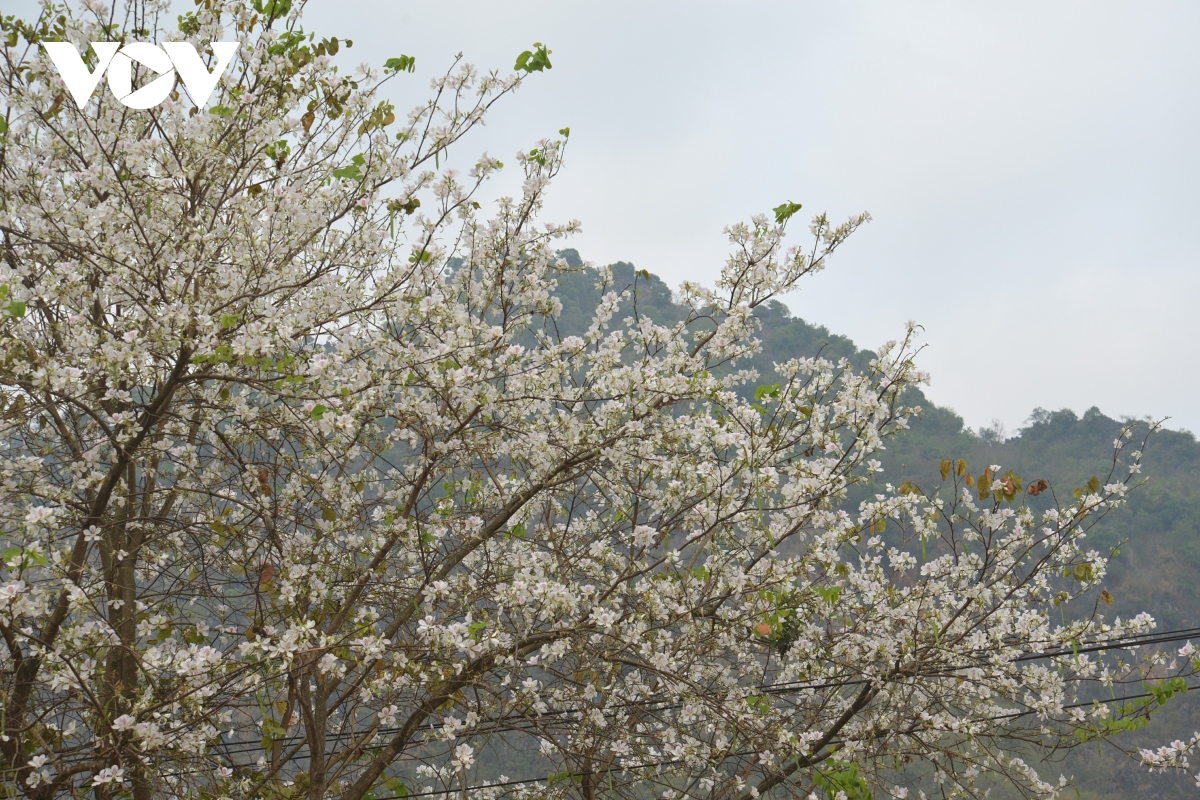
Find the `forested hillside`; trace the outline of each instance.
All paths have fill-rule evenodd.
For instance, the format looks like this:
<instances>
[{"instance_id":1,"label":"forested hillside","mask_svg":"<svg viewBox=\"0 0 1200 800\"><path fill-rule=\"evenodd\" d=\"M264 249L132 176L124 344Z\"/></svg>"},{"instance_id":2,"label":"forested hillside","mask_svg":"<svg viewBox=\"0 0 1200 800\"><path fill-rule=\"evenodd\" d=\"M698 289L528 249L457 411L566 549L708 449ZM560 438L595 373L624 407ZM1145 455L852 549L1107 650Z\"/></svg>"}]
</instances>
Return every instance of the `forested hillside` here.
<instances>
[{"instance_id":1,"label":"forested hillside","mask_svg":"<svg viewBox=\"0 0 1200 800\"><path fill-rule=\"evenodd\" d=\"M1130 494L1128 506L1098 524L1090 535L1096 549L1120 551L1112 561L1106 587L1115 601L1101 611L1110 617L1150 612L1163 630L1200 627L1200 444L1191 433L1163 429L1151 437L1143 459L1146 482ZM924 408L907 433L891 443L880 459L885 468L878 481L899 484L908 480L929 491L938 483L940 460L964 458L975 472L997 463L1030 481L1044 479L1065 497L1095 474L1103 478L1112 464L1112 445L1126 421L1111 418L1094 406L1079 416L1070 410L1033 409L1024 427L1008 438L996 429L971 430L952 409L941 408L922 397L912 401ZM1109 746L1086 746L1070 754L1062 766L1047 766L1046 773L1073 776L1082 796L1091 800L1126 798L1179 798L1196 796L1196 787L1180 777L1152 776ZM762 352L750 362L768 383L775 362L820 352L832 361L843 357L860 367L872 357L850 340L792 315L784 304L772 300L756 311L761 323ZM635 289L636 311L662 323L681 319L682 310L672 302L671 289L657 277L628 263L611 264L614 287ZM1149 728L1117 742L1125 748L1200 731L1200 691L1194 691L1155 717ZM586 327L600 298L595 272L588 270L568 276L559 287L564 310L557 323L563 336ZM573 266L581 266L578 254L571 249L560 254ZM1135 439L1146 434L1143 420Z\"/></svg>"}]
</instances>

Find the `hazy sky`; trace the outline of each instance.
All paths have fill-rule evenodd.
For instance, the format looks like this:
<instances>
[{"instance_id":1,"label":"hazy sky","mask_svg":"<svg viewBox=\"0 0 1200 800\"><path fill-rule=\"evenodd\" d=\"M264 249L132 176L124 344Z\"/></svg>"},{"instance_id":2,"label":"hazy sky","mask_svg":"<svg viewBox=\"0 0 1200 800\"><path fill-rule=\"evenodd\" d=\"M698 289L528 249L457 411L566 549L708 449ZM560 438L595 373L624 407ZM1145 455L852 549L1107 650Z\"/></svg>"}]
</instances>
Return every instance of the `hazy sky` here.
<instances>
[{"instance_id":1,"label":"hazy sky","mask_svg":"<svg viewBox=\"0 0 1200 800\"><path fill-rule=\"evenodd\" d=\"M1200 432L1200 320L1192 309L1200 293L1200 223L1200 4L1193 2L699 2L540 2L440 0L310 0L304 27L356 41L339 59L349 65L404 54L417 56L417 73L398 84L402 109L425 99L429 80L460 51L478 66L511 69L516 54L537 40L552 47L554 70L535 76L459 151L464 158L485 150L504 160L567 124L573 129L566 167L553 190L547 217L582 220L583 232L572 243L586 259L601 263L627 259L677 285L683 278L713 282L727 253L721 228L790 199L839 218L864 209L874 215L822 273L785 299L795 313L871 348L902 334L904 321L914 319L927 329L921 363L933 376L929 397L958 411L976 428L998 418L1015 430L1035 407L1101 408L1107 415L1171 416L1170 425Z\"/></svg>"},{"instance_id":2,"label":"hazy sky","mask_svg":"<svg viewBox=\"0 0 1200 800\"><path fill-rule=\"evenodd\" d=\"M306 26L354 39L353 60L375 62L403 53L417 56L412 101L458 50L479 66L511 68L515 55L536 40L550 44L554 69L530 81L467 146L503 158L568 124L572 130L568 160L548 208L550 218L582 220L584 232L573 242L586 260L629 260L675 284L684 279L714 280L726 254L721 228L789 199L839 217L869 209L875 220L852 238L827 270L785 299L794 312L870 348L901 334L905 320L916 319L927 331L921 362L933 374L930 399L958 410L973 427L997 418L1016 429L1036 406L1173 417L1172 426L1200 431L1200 320L1192 308L1200 294L1200 46L1200 5L1193 2L802 3L798 2L456 2L452 0L312 0Z\"/></svg>"}]
</instances>

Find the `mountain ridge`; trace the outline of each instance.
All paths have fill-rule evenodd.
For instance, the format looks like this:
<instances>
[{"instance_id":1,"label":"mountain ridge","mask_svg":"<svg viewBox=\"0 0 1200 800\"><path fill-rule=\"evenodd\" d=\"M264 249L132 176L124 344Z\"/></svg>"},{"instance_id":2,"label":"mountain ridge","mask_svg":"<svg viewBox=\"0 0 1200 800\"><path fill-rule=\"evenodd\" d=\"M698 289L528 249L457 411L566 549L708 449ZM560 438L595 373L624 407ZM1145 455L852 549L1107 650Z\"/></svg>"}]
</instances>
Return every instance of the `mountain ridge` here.
<instances>
[{"instance_id":1,"label":"mountain ridge","mask_svg":"<svg viewBox=\"0 0 1200 800\"><path fill-rule=\"evenodd\" d=\"M1144 482L1130 491L1127 506L1099 522L1089 534L1089 542L1100 551L1118 549L1121 553L1111 560L1105 587L1115 599L1105 615L1127 617L1145 611L1154 616L1161 630L1200 627L1200 444L1190 432L1161 429L1151 434L1143 461ZM879 457L885 470L878 480L897 485L907 480L930 490L939 480L940 460L964 458L976 474L990 464L999 464L1030 480L1044 479L1064 497L1095 474L1103 476L1113 457L1113 443L1127 424L1135 425L1134 442L1147 433L1148 419L1110 418L1094 406L1078 416L1073 410L1034 408L1025 425L1007 437L997 428L972 430L954 410L933 403L917 390L911 400L923 410ZM1135 797L1168 800L1195 796L1196 788L1187 777L1152 775L1116 750L1115 746L1151 746L1200 731L1200 692L1195 692L1160 712L1148 728L1100 749L1079 748L1053 767L1076 777L1081 797L1096 800ZM794 315L783 303L772 299L754 311L760 325L761 352L738 365L755 367L765 380L773 373L773 363L819 353L832 360L844 358L861 370L874 354L857 347L853 341ZM596 286L597 272L587 267L575 250L562 250L558 255L575 271L562 276L557 293L564 307L556 322L562 335L585 330L601 295ZM633 288L638 311L661 323L679 322L685 313L663 280L625 261L609 265L615 286ZM1038 500L1049 502L1053 492Z\"/></svg>"}]
</instances>

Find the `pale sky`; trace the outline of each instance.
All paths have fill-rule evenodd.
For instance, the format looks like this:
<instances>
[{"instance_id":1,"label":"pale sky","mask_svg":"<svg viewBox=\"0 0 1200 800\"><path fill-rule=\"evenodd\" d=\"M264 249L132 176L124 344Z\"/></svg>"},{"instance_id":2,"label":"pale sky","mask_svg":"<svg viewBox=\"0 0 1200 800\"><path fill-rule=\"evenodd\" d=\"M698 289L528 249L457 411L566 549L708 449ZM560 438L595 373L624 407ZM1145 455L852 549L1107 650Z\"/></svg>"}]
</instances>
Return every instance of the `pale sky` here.
<instances>
[{"instance_id":1,"label":"pale sky","mask_svg":"<svg viewBox=\"0 0 1200 800\"><path fill-rule=\"evenodd\" d=\"M429 80L459 53L481 67L511 70L516 54L537 40L550 44L554 68L529 80L459 152L468 164L483 150L504 160L569 124L572 132L566 167L552 192L547 218L581 220L584 231L571 242L588 261L631 261L676 285L684 279L714 282L726 255L722 227L790 199L838 218L866 209L875 219L847 243L827 269L785 300L795 313L870 348L901 335L909 318L926 327L921 365L932 374L929 398L958 411L975 428L998 418L1012 431L1038 406L1082 411L1095 404L1108 415L1171 416L1170 426L1200 432L1200 318L1192 310L1200 292L1200 4L1193 2L714 2L474 0L309 0L305 28L356 41L338 59L349 66L405 54L417 56L417 74L401 77L396 97L402 110L425 99Z\"/></svg>"},{"instance_id":2,"label":"pale sky","mask_svg":"<svg viewBox=\"0 0 1200 800\"><path fill-rule=\"evenodd\" d=\"M957 410L975 428L997 418L1015 430L1036 406L1173 418L1169 425L1200 432L1200 318L1192 310L1200 292L1200 46L1200 4L1157 2L818 3L814 2L491 2L456 0L311 0L305 26L356 40L351 63L414 54L413 101L457 51L481 67L511 68L515 55L536 40L551 45L554 70L535 76L466 146L504 159L568 124L573 132L566 167L552 193L546 216L583 222L573 246L597 264L626 259L676 285L685 278L713 282L726 255L722 227L790 199L839 217L867 209L875 219L847 243L828 269L785 300L795 313L871 348L902 334L904 321L914 319L927 330L921 363L932 375L929 398Z\"/></svg>"}]
</instances>

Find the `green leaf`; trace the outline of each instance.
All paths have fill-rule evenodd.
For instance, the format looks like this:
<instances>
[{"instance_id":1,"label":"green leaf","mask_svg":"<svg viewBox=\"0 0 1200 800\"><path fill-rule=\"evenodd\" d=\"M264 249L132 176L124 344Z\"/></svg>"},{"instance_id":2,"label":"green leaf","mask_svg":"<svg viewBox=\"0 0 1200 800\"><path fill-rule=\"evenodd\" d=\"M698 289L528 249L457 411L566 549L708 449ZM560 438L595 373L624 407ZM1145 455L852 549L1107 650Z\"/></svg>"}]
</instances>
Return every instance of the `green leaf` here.
<instances>
[{"instance_id":1,"label":"green leaf","mask_svg":"<svg viewBox=\"0 0 1200 800\"><path fill-rule=\"evenodd\" d=\"M393 776L384 780L383 785L388 791L392 792L394 797L403 798L410 796L410 791L406 784L397 777Z\"/></svg>"},{"instance_id":2,"label":"green leaf","mask_svg":"<svg viewBox=\"0 0 1200 800\"><path fill-rule=\"evenodd\" d=\"M365 164L365 157L361 154L357 154L351 160L351 164L342 168L333 170L334 177L345 179L358 180L363 176L360 168Z\"/></svg>"},{"instance_id":3,"label":"green leaf","mask_svg":"<svg viewBox=\"0 0 1200 800\"><path fill-rule=\"evenodd\" d=\"M31 563L44 567L48 565L48 559L43 555L39 553L27 551L20 547L12 547L3 551L2 558L4 564L16 569L23 569L29 567Z\"/></svg>"},{"instance_id":4,"label":"green leaf","mask_svg":"<svg viewBox=\"0 0 1200 800\"><path fill-rule=\"evenodd\" d=\"M873 797L868 784L859 774L860 770L858 764L846 762L835 758L829 758L822 768L818 768L812 778L814 784L824 790L828 798L841 796L848 800L872 800Z\"/></svg>"},{"instance_id":5,"label":"green leaf","mask_svg":"<svg viewBox=\"0 0 1200 800\"><path fill-rule=\"evenodd\" d=\"M415 57L404 55L397 58L391 58L386 61L384 67L385 70L394 74L402 71L412 73L415 69Z\"/></svg>"},{"instance_id":6,"label":"green leaf","mask_svg":"<svg viewBox=\"0 0 1200 800\"><path fill-rule=\"evenodd\" d=\"M535 42L532 50L523 51L517 58L514 69L527 73L538 72L552 68L549 58L550 50L540 42Z\"/></svg>"},{"instance_id":7,"label":"green leaf","mask_svg":"<svg viewBox=\"0 0 1200 800\"><path fill-rule=\"evenodd\" d=\"M287 159L290 154L290 144L285 140L280 140L275 143L264 148L264 153L271 161L281 165Z\"/></svg>"},{"instance_id":8,"label":"green leaf","mask_svg":"<svg viewBox=\"0 0 1200 800\"><path fill-rule=\"evenodd\" d=\"M814 590L820 597L831 605L836 605L840 597L841 587L835 586L831 587L815 587Z\"/></svg>"},{"instance_id":9,"label":"green leaf","mask_svg":"<svg viewBox=\"0 0 1200 800\"><path fill-rule=\"evenodd\" d=\"M0 117L0 135L4 134L8 131L7 123L4 117Z\"/></svg>"},{"instance_id":10,"label":"green leaf","mask_svg":"<svg viewBox=\"0 0 1200 800\"><path fill-rule=\"evenodd\" d=\"M385 127L391 124L395 121L394 105L386 101L381 101L359 128L359 135L365 134L373 130Z\"/></svg>"},{"instance_id":11,"label":"green leaf","mask_svg":"<svg viewBox=\"0 0 1200 800\"><path fill-rule=\"evenodd\" d=\"M301 47L306 38L301 31L287 31L281 33L272 45L268 47L268 52L272 55L291 55L294 64L298 67L310 60L312 54L308 47Z\"/></svg>"},{"instance_id":12,"label":"green leaf","mask_svg":"<svg viewBox=\"0 0 1200 800\"><path fill-rule=\"evenodd\" d=\"M780 384L765 384L757 387L754 396L756 402L761 401L764 397L773 398L779 395L780 389Z\"/></svg>"},{"instance_id":13,"label":"green leaf","mask_svg":"<svg viewBox=\"0 0 1200 800\"><path fill-rule=\"evenodd\" d=\"M221 317L220 322L220 327L227 329L235 327L241 321L242 315L240 314L226 314Z\"/></svg>"},{"instance_id":14,"label":"green leaf","mask_svg":"<svg viewBox=\"0 0 1200 800\"><path fill-rule=\"evenodd\" d=\"M564 138L569 138L570 132L570 127L565 127L559 130L560 135L564 136ZM4 131L0 131L1 134Z\"/></svg>"},{"instance_id":15,"label":"green leaf","mask_svg":"<svg viewBox=\"0 0 1200 800\"><path fill-rule=\"evenodd\" d=\"M264 733L274 737L280 738L286 735L286 729L279 723L269 717L262 720L262 729Z\"/></svg>"},{"instance_id":16,"label":"green leaf","mask_svg":"<svg viewBox=\"0 0 1200 800\"><path fill-rule=\"evenodd\" d=\"M27 308L26 303L21 301L11 301L5 309L9 315L15 318L21 318L25 316Z\"/></svg>"},{"instance_id":17,"label":"green leaf","mask_svg":"<svg viewBox=\"0 0 1200 800\"><path fill-rule=\"evenodd\" d=\"M403 202L397 199L389 200L386 207L391 212L395 213L400 211L404 211L406 215L412 215L421 205L421 201L415 197L411 197Z\"/></svg>"},{"instance_id":18,"label":"green leaf","mask_svg":"<svg viewBox=\"0 0 1200 800\"><path fill-rule=\"evenodd\" d=\"M582 777L568 770L562 772L547 776L546 780L550 786L555 786L560 783L565 782L569 782L577 784L581 783Z\"/></svg>"},{"instance_id":19,"label":"green leaf","mask_svg":"<svg viewBox=\"0 0 1200 800\"><path fill-rule=\"evenodd\" d=\"M770 708L770 703L768 698L763 695L751 695L746 698L746 702L748 706L759 713L765 714L769 712Z\"/></svg>"},{"instance_id":20,"label":"green leaf","mask_svg":"<svg viewBox=\"0 0 1200 800\"><path fill-rule=\"evenodd\" d=\"M1087 491L1094 494L1100 492L1101 484L1098 476L1093 475L1089 480L1085 486Z\"/></svg>"},{"instance_id":21,"label":"green leaf","mask_svg":"<svg viewBox=\"0 0 1200 800\"><path fill-rule=\"evenodd\" d=\"M311 417L314 420L321 420L328 409L325 405L319 404L316 404L312 410Z\"/></svg>"},{"instance_id":22,"label":"green leaf","mask_svg":"<svg viewBox=\"0 0 1200 800\"><path fill-rule=\"evenodd\" d=\"M277 19L286 15L290 10L292 6L292 0L254 0L253 5L254 9L269 20Z\"/></svg>"},{"instance_id":23,"label":"green leaf","mask_svg":"<svg viewBox=\"0 0 1200 800\"><path fill-rule=\"evenodd\" d=\"M801 204L788 201L773 209L775 220L777 224L782 224L802 208Z\"/></svg>"},{"instance_id":24,"label":"green leaf","mask_svg":"<svg viewBox=\"0 0 1200 800\"><path fill-rule=\"evenodd\" d=\"M213 106L209 111L209 113L223 117L228 117L234 115L234 109L230 107L222 105Z\"/></svg>"}]
</instances>

